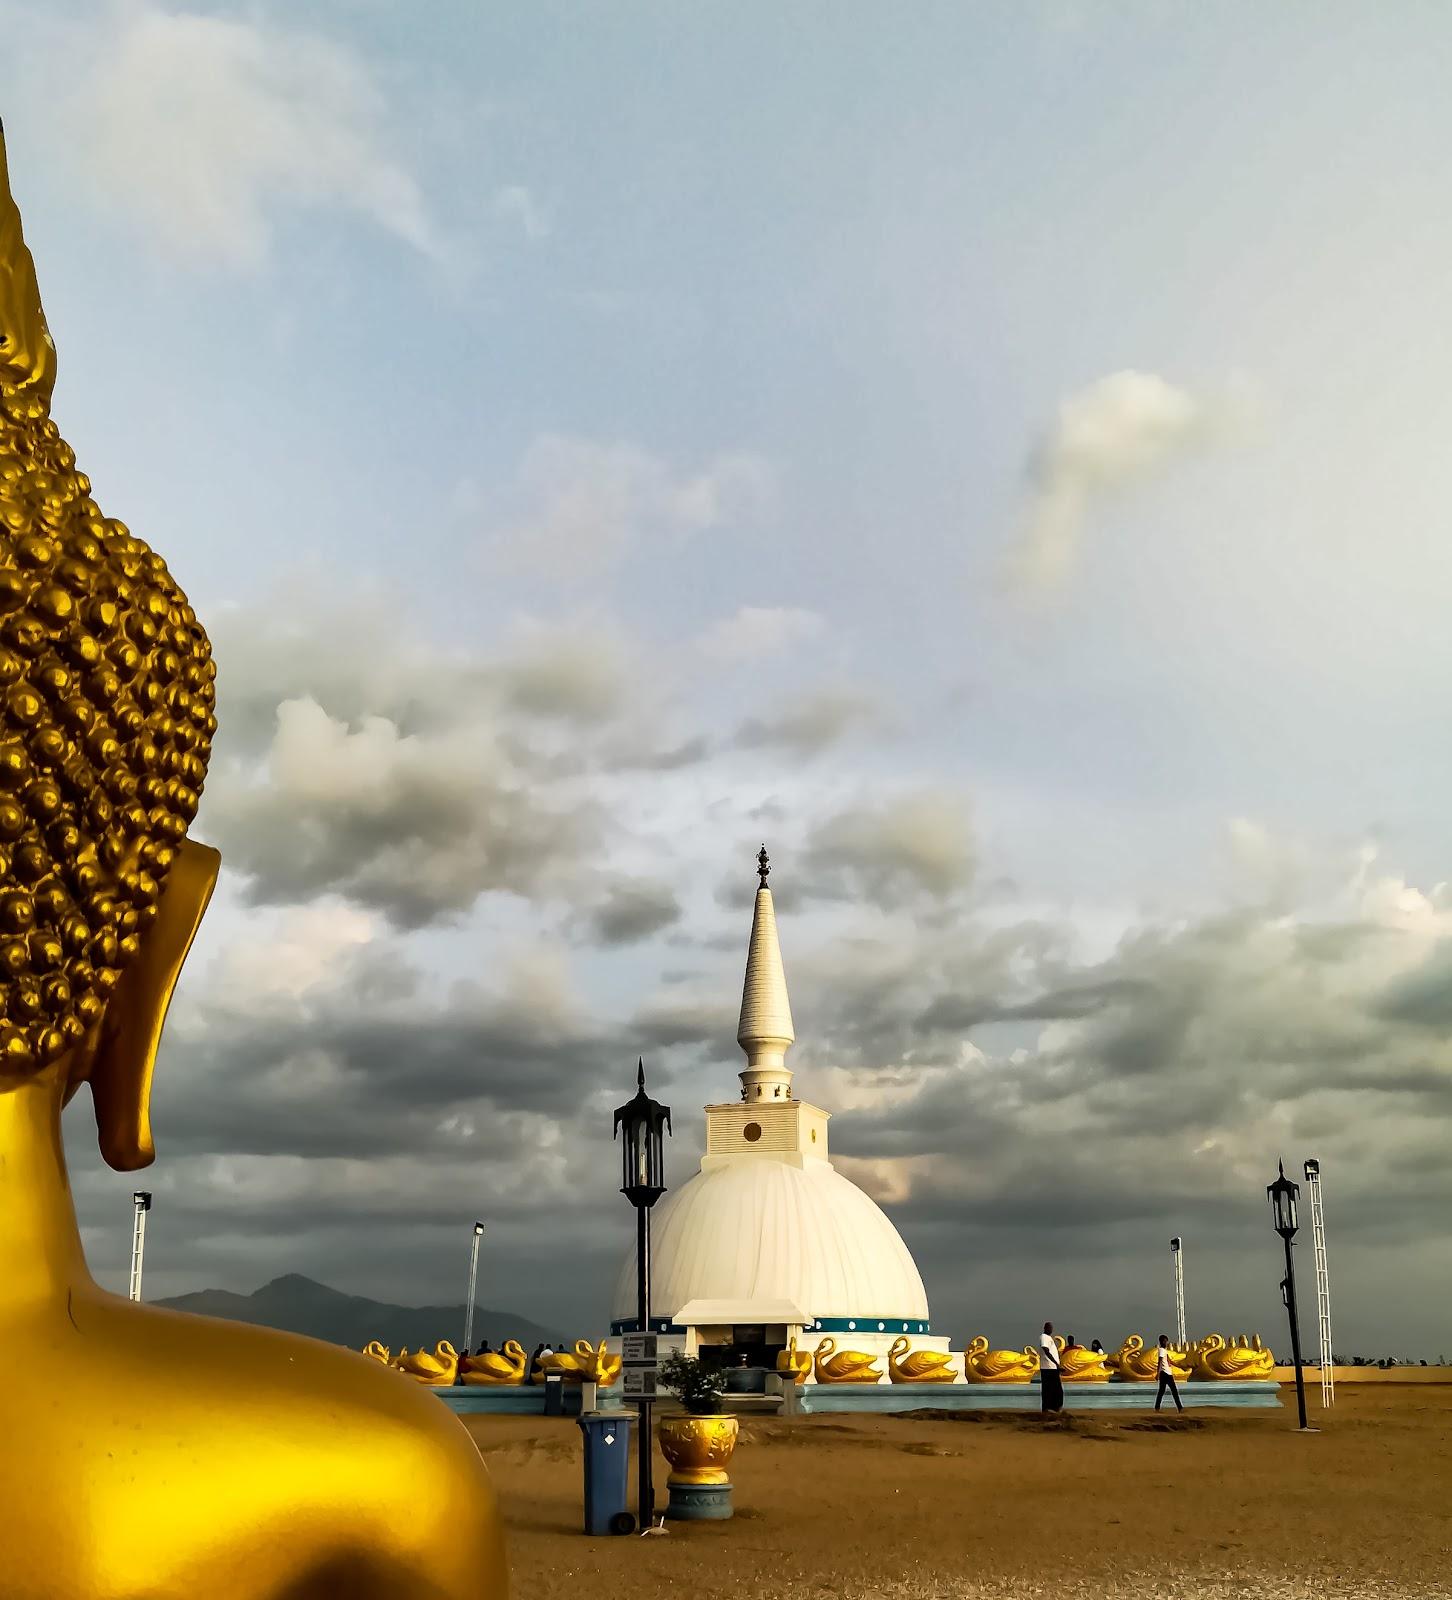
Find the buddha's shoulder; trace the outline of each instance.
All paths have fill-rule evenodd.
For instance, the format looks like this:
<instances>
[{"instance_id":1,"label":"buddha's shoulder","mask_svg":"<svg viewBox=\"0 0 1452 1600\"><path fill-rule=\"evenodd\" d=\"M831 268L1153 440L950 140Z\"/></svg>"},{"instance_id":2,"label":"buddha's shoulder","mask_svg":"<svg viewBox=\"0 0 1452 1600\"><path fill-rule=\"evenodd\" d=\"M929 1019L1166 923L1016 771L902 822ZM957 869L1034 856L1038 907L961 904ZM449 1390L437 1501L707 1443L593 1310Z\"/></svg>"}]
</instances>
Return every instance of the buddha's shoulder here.
<instances>
[{"instance_id":1,"label":"buddha's shoulder","mask_svg":"<svg viewBox=\"0 0 1452 1600\"><path fill-rule=\"evenodd\" d=\"M441 1402L405 1376L351 1352L297 1336L98 1297L78 1299L44 1335L50 1381L0 1382L9 1427L7 1452L0 1452L0 1500L34 1535L20 1552L20 1582L12 1592L14 1557L8 1550L5 1593L130 1594L144 1565L151 1594L214 1592L244 1600L349 1595L496 1597L506 1592L501 1523L489 1475L469 1435ZM102 1549L67 1552L78 1505L96 1526L128 1530ZM71 1586L26 1587L27 1559L31 1574L64 1572ZM219 1569L227 1576L203 1591L179 1575ZM29 1333L17 1340L20 1355L36 1339Z\"/></svg>"},{"instance_id":2,"label":"buddha's shoulder","mask_svg":"<svg viewBox=\"0 0 1452 1600\"><path fill-rule=\"evenodd\" d=\"M114 1403L162 1410L179 1431L206 1433L215 1446L262 1453L301 1452L351 1478L385 1464L390 1478L415 1471L455 1477L462 1488L487 1491L488 1479L475 1446L444 1404L410 1378L354 1352L294 1334L107 1299L79 1319L93 1355L95 1376L104 1381Z\"/></svg>"}]
</instances>

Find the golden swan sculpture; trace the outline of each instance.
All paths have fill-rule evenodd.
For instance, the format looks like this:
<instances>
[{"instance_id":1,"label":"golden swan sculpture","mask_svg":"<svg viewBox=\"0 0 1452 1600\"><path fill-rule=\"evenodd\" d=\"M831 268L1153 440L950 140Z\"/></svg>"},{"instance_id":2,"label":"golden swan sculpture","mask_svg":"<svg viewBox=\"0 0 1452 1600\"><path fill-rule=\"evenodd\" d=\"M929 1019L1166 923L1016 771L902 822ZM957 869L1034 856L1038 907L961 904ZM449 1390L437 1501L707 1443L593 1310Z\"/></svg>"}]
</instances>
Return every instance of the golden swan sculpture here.
<instances>
[{"instance_id":1,"label":"golden swan sculpture","mask_svg":"<svg viewBox=\"0 0 1452 1600\"><path fill-rule=\"evenodd\" d=\"M973 1338L963 1352L964 1378L971 1383L1028 1383L1038 1370L1038 1354L1032 1347L1026 1347L1022 1352L1013 1350L990 1350L988 1337L980 1335Z\"/></svg>"},{"instance_id":2,"label":"golden swan sculpture","mask_svg":"<svg viewBox=\"0 0 1452 1600\"><path fill-rule=\"evenodd\" d=\"M1114 1373L1123 1381L1152 1382L1158 1379L1158 1346L1146 1346L1141 1336L1133 1333L1125 1339L1120 1348L1108 1357L1108 1364ZM1192 1372L1191 1361L1185 1353L1171 1345L1170 1358L1172 1374L1177 1383L1188 1381Z\"/></svg>"},{"instance_id":3,"label":"golden swan sculpture","mask_svg":"<svg viewBox=\"0 0 1452 1600\"><path fill-rule=\"evenodd\" d=\"M838 1352L834 1340L829 1336L822 1339L815 1350L813 1358L816 1381L820 1384L843 1384L848 1383L875 1384L881 1382L882 1372L875 1366L873 1357L863 1352L849 1350Z\"/></svg>"},{"instance_id":4,"label":"golden swan sculpture","mask_svg":"<svg viewBox=\"0 0 1452 1600\"><path fill-rule=\"evenodd\" d=\"M1108 1382L1110 1375L1107 1354L1079 1345L1068 1348L1061 1336L1053 1335L1060 1354L1061 1377L1064 1382Z\"/></svg>"},{"instance_id":5,"label":"golden swan sculpture","mask_svg":"<svg viewBox=\"0 0 1452 1600\"><path fill-rule=\"evenodd\" d=\"M570 1383L593 1382L607 1386L615 1381L621 1369L621 1357L609 1355L604 1339L600 1341L598 1348L585 1339L576 1340L573 1352L557 1352L543 1358L534 1366L537 1380L554 1373Z\"/></svg>"},{"instance_id":6,"label":"golden swan sculpture","mask_svg":"<svg viewBox=\"0 0 1452 1600\"><path fill-rule=\"evenodd\" d=\"M461 1357L459 1365L459 1382L469 1386L516 1386L523 1385L528 1366L528 1357L524 1349L517 1341L510 1339L505 1342L499 1352L486 1352L478 1355Z\"/></svg>"},{"instance_id":7,"label":"golden swan sculpture","mask_svg":"<svg viewBox=\"0 0 1452 1600\"><path fill-rule=\"evenodd\" d=\"M411 1355L405 1349L394 1363L396 1368L427 1387L452 1387L456 1383L460 1358L456 1348L447 1340L441 1340L432 1352L421 1350Z\"/></svg>"},{"instance_id":8,"label":"golden swan sculpture","mask_svg":"<svg viewBox=\"0 0 1452 1600\"><path fill-rule=\"evenodd\" d=\"M931 1383L941 1384L954 1382L956 1377L951 1353L924 1351L912 1352L909 1338L901 1336L894 1340L888 1355L889 1379L894 1384Z\"/></svg>"},{"instance_id":9,"label":"golden swan sculpture","mask_svg":"<svg viewBox=\"0 0 1452 1600\"><path fill-rule=\"evenodd\" d=\"M1200 1381L1270 1379L1274 1376L1275 1360L1273 1353L1263 1345L1259 1335L1248 1338L1243 1335L1234 1343L1228 1343L1220 1334L1210 1334L1198 1344L1192 1377Z\"/></svg>"},{"instance_id":10,"label":"golden swan sculpture","mask_svg":"<svg viewBox=\"0 0 1452 1600\"><path fill-rule=\"evenodd\" d=\"M608 1352L603 1338L593 1351L588 1341L578 1341L575 1352L582 1358L581 1380L595 1383L598 1387L608 1387L616 1383L622 1369L622 1357Z\"/></svg>"},{"instance_id":11,"label":"golden swan sculpture","mask_svg":"<svg viewBox=\"0 0 1452 1600\"><path fill-rule=\"evenodd\" d=\"M389 1347L376 1340L371 1340L363 1348L361 1354L385 1366L391 1365L391 1352Z\"/></svg>"},{"instance_id":12,"label":"golden swan sculpture","mask_svg":"<svg viewBox=\"0 0 1452 1600\"><path fill-rule=\"evenodd\" d=\"M784 1376L791 1375L795 1384L801 1386L812 1372L813 1360L811 1353L799 1350L796 1337L792 1336L789 1340L787 1348L778 1354L776 1362L776 1371Z\"/></svg>"}]
</instances>

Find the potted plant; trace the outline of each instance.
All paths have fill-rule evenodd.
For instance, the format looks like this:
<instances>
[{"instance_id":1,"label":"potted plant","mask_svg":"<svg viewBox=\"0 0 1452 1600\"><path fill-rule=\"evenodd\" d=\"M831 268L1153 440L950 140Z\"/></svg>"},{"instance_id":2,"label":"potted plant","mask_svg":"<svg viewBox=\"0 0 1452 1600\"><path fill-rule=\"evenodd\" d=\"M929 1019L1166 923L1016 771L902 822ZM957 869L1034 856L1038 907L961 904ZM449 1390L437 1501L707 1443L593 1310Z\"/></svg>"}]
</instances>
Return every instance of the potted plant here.
<instances>
[{"instance_id":1,"label":"potted plant","mask_svg":"<svg viewBox=\"0 0 1452 1600\"><path fill-rule=\"evenodd\" d=\"M661 1449L670 1465L668 1516L681 1520L726 1519L732 1515L730 1479L725 1469L732 1456L738 1437L738 1418L722 1413L722 1390L719 1371L701 1359L676 1351L666 1358L659 1371L660 1384L680 1402L686 1415L662 1419L657 1430Z\"/></svg>"}]
</instances>

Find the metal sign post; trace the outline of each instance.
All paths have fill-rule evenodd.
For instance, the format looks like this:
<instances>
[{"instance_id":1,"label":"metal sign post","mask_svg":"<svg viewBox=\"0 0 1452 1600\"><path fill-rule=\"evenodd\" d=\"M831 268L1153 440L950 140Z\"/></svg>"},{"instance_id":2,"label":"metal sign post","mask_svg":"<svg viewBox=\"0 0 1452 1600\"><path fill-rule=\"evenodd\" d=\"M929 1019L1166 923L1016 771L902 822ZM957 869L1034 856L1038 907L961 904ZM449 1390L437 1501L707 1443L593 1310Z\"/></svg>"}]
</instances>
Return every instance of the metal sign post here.
<instances>
[{"instance_id":1,"label":"metal sign post","mask_svg":"<svg viewBox=\"0 0 1452 1600\"><path fill-rule=\"evenodd\" d=\"M658 1398L659 1338L656 1334L624 1333L622 1340L623 1397L647 1402Z\"/></svg>"},{"instance_id":2,"label":"metal sign post","mask_svg":"<svg viewBox=\"0 0 1452 1600\"><path fill-rule=\"evenodd\" d=\"M139 1302L141 1297L146 1218L152 1203L151 1192L138 1191L133 1194L134 1215L133 1238L130 1277L128 1293L130 1300Z\"/></svg>"},{"instance_id":3,"label":"metal sign post","mask_svg":"<svg viewBox=\"0 0 1452 1600\"><path fill-rule=\"evenodd\" d=\"M473 1228L466 1308L463 1353L468 1354L472 1352L472 1338L475 1315L478 1262L480 1242L486 1227L482 1221L476 1221Z\"/></svg>"}]
</instances>

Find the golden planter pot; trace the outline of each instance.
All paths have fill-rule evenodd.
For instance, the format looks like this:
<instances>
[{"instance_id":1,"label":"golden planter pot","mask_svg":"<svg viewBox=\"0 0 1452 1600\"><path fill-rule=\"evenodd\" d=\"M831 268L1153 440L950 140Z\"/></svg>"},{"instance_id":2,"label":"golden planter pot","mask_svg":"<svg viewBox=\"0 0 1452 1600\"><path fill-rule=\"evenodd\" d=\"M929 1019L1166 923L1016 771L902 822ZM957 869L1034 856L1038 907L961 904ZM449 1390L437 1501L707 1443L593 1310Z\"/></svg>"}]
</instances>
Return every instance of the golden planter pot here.
<instances>
[{"instance_id":1,"label":"golden planter pot","mask_svg":"<svg viewBox=\"0 0 1452 1600\"><path fill-rule=\"evenodd\" d=\"M663 1419L658 1426L658 1438L661 1450L672 1469L667 1482L672 1485L722 1485L730 1482L726 1469L736 1446L739 1428L738 1418L732 1415L697 1416L684 1415Z\"/></svg>"}]
</instances>

